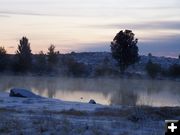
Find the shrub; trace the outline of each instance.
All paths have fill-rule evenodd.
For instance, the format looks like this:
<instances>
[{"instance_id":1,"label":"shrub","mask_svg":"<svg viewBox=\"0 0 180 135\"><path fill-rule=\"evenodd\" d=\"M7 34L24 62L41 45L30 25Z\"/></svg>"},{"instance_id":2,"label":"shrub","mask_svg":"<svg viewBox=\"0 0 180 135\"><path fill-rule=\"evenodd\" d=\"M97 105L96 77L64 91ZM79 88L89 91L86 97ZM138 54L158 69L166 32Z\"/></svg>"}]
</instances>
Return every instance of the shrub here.
<instances>
[{"instance_id":1,"label":"shrub","mask_svg":"<svg viewBox=\"0 0 180 135\"><path fill-rule=\"evenodd\" d=\"M112 76L119 75L119 72L117 70L113 69L113 66L112 66L108 57L105 57L102 62L103 63L101 63L97 66L95 67L94 72L94 76Z\"/></svg>"},{"instance_id":2,"label":"shrub","mask_svg":"<svg viewBox=\"0 0 180 135\"><path fill-rule=\"evenodd\" d=\"M176 64L174 64L170 66L169 69L169 75L173 77L180 77L180 65Z\"/></svg>"},{"instance_id":3,"label":"shrub","mask_svg":"<svg viewBox=\"0 0 180 135\"><path fill-rule=\"evenodd\" d=\"M155 78L158 74L159 73L161 72L161 66L159 64L153 63L150 59L146 65L146 70L148 74L151 78Z\"/></svg>"},{"instance_id":4,"label":"shrub","mask_svg":"<svg viewBox=\"0 0 180 135\"><path fill-rule=\"evenodd\" d=\"M43 53L43 51L40 51L40 52L36 57L35 70L34 68L35 72L42 73L43 73L47 71L47 65L46 54Z\"/></svg>"},{"instance_id":5,"label":"shrub","mask_svg":"<svg viewBox=\"0 0 180 135\"><path fill-rule=\"evenodd\" d=\"M98 66L100 67L96 67L94 73L95 76L105 76L114 75L118 75L119 73L119 72L115 70L110 67L106 67Z\"/></svg>"},{"instance_id":6,"label":"shrub","mask_svg":"<svg viewBox=\"0 0 180 135\"><path fill-rule=\"evenodd\" d=\"M65 64L68 70L68 72L67 70L68 74L73 76L76 77L86 76L88 73L86 65L83 63L78 62L76 61L72 58L69 58L65 60Z\"/></svg>"}]
</instances>

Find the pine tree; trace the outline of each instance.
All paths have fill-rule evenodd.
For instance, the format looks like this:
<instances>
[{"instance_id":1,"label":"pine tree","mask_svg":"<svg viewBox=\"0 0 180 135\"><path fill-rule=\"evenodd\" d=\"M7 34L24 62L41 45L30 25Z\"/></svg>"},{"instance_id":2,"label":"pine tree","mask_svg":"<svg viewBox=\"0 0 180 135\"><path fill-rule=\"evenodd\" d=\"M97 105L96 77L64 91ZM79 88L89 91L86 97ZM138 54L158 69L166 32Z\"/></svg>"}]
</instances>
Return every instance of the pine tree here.
<instances>
[{"instance_id":1,"label":"pine tree","mask_svg":"<svg viewBox=\"0 0 180 135\"><path fill-rule=\"evenodd\" d=\"M4 71L6 69L7 65L7 56L6 51L4 47L0 47L0 71Z\"/></svg>"},{"instance_id":2,"label":"pine tree","mask_svg":"<svg viewBox=\"0 0 180 135\"><path fill-rule=\"evenodd\" d=\"M27 38L26 37L22 37L22 38L19 42L18 48L16 52L17 60L17 70L21 72L25 72L31 69L32 63L32 55L30 47L30 44Z\"/></svg>"},{"instance_id":3,"label":"pine tree","mask_svg":"<svg viewBox=\"0 0 180 135\"><path fill-rule=\"evenodd\" d=\"M55 51L55 46L54 45L50 45L50 48L49 46L47 56L48 60L47 58L48 62L49 69L50 71L54 70L56 65L57 65L58 61L58 59L59 51Z\"/></svg>"},{"instance_id":4,"label":"pine tree","mask_svg":"<svg viewBox=\"0 0 180 135\"><path fill-rule=\"evenodd\" d=\"M117 61L120 68L121 73L123 73L128 66L135 63L139 60L138 49L137 45L138 41L139 40L134 38L134 32L133 34L131 30L126 30L124 31L120 31L114 38L112 43L111 41L111 50L113 58Z\"/></svg>"}]
</instances>

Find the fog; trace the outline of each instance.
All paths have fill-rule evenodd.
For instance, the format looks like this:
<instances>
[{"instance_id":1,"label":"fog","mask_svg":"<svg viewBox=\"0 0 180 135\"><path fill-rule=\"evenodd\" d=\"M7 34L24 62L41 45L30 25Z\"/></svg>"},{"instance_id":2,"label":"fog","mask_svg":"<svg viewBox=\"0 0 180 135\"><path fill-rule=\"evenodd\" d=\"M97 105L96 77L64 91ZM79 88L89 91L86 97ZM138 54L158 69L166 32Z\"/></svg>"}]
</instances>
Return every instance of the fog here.
<instances>
[{"instance_id":1,"label":"fog","mask_svg":"<svg viewBox=\"0 0 180 135\"><path fill-rule=\"evenodd\" d=\"M0 76L0 91L4 91L9 92L10 89L16 87L29 89L36 93L46 97L55 98L62 100L71 101L83 102L87 102L91 99L94 99L97 103L111 105L137 105L160 106L179 106L180 102L180 93L179 89L180 87L180 83L175 81L163 80L147 80L127 79L105 78L72 78L50 77L42 77L12 76Z\"/></svg>"}]
</instances>

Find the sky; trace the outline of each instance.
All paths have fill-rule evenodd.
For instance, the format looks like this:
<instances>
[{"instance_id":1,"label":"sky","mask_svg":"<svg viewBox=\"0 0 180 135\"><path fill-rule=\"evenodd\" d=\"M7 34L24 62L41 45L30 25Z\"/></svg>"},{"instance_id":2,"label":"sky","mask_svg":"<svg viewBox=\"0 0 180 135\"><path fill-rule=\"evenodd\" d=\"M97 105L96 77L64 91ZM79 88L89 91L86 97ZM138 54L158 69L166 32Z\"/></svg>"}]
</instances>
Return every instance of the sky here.
<instances>
[{"instance_id":1,"label":"sky","mask_svg":"<svg viewBox=\"0 0 180 135\"><path fill-rule=\"evenodd\" d=\"M135 35L135 37L139 39L138 45L140 54L146 54L151 53L157 56L166 56L177 57L180 53L180 0L171 0L167 1L161 0L0 0L0 46L4 46L8 53L15 53L20 40L24 35L28 38L31 44L32 53L37 53L41 51L47 52L47 48L53 43L61 53L89 51L97 52L102 51L110 51L110 43L118 31L126 29L131 29Z\"/></svg>"}]
</instances>

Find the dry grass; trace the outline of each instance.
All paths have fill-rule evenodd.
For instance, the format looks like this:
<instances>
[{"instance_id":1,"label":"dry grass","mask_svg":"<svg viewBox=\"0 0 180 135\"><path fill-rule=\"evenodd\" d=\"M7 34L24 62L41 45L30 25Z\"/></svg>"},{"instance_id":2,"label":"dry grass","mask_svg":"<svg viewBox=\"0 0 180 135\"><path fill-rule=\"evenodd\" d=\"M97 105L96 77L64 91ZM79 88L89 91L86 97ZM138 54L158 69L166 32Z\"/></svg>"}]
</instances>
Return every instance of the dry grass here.
<instances>
[{"instance_id":1,"label":"dry grass","mask_svg":"<svg viewBox=\"0 0 180 135\"><path fill-rule=\"evenodd\" d=\"M171 108L167 107L161 108L153 108L141 106L142 107L128 107L119 109L107 108L100 108L92 112L79 111L74 109L59 111L54 111L46 110L38 112L33 111L31 112L27 111L25 112L23 111L18 113L11 113L16 110L12 110L4 108L0 108L0 120L1 118L0 127L0 133L4 135L9 135L14 134L12 135L27 134L40 134L44 135L47 134L51 134L72 135L70 134L79 135L83 135L88 132L94 135L112 135L111 129L120 129L126 126L130 131L123 131L118 134L130 134L134 131L137 131L146 128L147 124L142 127L141 123L148 122L150 118L152 123L160 127L158 122L164 119L168 118L172 118L180 114L180 108ZM104 127L107 123L103 123L106 118L110 122L109 124L110 130ZM161 132L155 128L150 134L154 134L158 131L159 134ZM81 121L74 122L75 118ZM132 127L128 127L130 123ZM71 116L78 116L76 117L69 117ZM85 120L87 122L81 122ZM114 118L111 122L113 116ZM102 121L102 123L98 123Z\"/></svg>"},{"instance_id":2,"label":"dry grass","mask_svg":"<svg viewBox=\"0 0 180 135\"><path fill-rule=\"evenodd\" d=\"M17 131L18 133L16 134L20 134L20 130L22 127L22 125L18 117L14 117L14 116L10 114L7 116L7 113L4 113L0 115L1 122L0 123L0 133L4 135L8 134L6 135L8 135L13 132L14 132L14 135Z\"/></svg>"},{"instance_id":3,"label":"dry grass","mask_svg":"<svg viewBox=\"0 0 180 135\"><path fill-rule=\"evenodd\" d=\"M7 108L3 107L4 108L0 108L0 113L13 112L22 112L15 109L11 108Z\"/></svg>"},{"instance_id":4,"label":"dry grass","mask_svg":"<svg viewBox=\"0 0 180 135\"><path fill-rule=\"evenodd\" d=\"M67 115L80 116L86 116L89 114L85 111L81 111L73 109L68 110L56 111L47 110L44 110L43 113L46 114L60 114Z\"/></svg>"},{"instance_id":5,"label":"dry grass","mask_svg":"<svg viewBox=\"0 0 180 135\"><path fill-rule=\"evenodd\" d=\"M85 111L81 111L73 109L69 109L71 110L64 110L59 113L63 114L68 115L81 116L85 116L89 114Z\"/></svg>"},{"instance_id":6,"label":"dry grass","mask_svg":"<svg viewBox=\"0 0 180 135\"><path fill-rule=\"evenodd\" d=\"M92 114L92 115L97 116L102 116L117 117L125 117L129 114L130 114L132 110L126 109L121 110L123 109L118 109L114 108L116 109L108 108L99 108L95 110Z\"/></svg>"}]
</instances>

